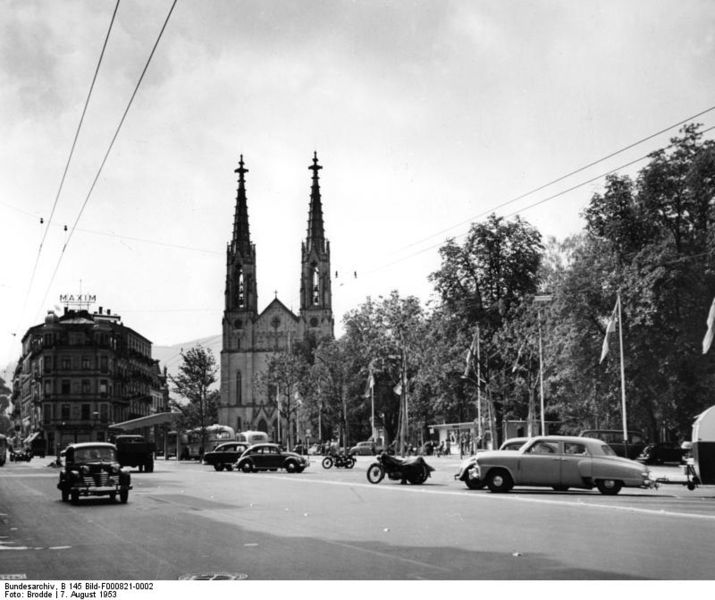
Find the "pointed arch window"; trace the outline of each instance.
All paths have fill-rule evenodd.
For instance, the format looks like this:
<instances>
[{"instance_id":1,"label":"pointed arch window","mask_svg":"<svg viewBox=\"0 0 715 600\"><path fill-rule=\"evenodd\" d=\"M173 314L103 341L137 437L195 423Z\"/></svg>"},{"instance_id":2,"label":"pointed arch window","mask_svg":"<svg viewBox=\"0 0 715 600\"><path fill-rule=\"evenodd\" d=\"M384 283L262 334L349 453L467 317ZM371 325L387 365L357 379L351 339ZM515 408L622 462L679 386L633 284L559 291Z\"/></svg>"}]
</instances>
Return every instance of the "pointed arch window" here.
<instances>
[{"instance_id":1,"label":"pointed arch window","mask_svg":"<svg viewBox=\"0 0 715 600\"><path fill-rule=\"evenodd\" d=\"M313 305L319 305L320 289L319 285L320 279L320 273L317 264L313 263L312 266L312 278L311 282L312 296L312 301Z\"/></svg>"},{"instance_id":2,"label":"pointed arch window","mask_svg":"<svg viewBox=\"0 0 715 600\"><path fill-rule=\"evenodd\" d=\"M243 270L241 265L238 265L236 273L236 299L235 297L236 305L240 308L245 307L245 286Z\"/></svg>"},{"instance_id":3,"label":"pointed arch window","mask_svg":"<svg viewBox=\"0 0 715 600\"><path fill-rule=\"evenodd\" d=\"M236 394L235 401L236 399L235 405L242 405L242 376L240 371L236 371L236 376L235 374L236 382Z\"/></svg>"}]
</instances>

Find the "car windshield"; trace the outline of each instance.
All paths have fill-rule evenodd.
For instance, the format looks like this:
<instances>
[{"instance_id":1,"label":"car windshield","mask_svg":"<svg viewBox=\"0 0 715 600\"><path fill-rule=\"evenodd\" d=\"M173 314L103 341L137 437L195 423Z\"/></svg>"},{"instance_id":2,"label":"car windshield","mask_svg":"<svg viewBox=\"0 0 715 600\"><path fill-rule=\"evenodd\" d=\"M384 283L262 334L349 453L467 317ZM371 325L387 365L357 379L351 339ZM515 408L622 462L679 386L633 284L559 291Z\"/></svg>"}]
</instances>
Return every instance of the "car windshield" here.
<instances>
[{"instance_id":1,"label":"car windshield","mask_svg":"<svg viewBox=\"0 0 715 600\"><path fill-rule=\"evenodd\" d=\"M75 462L113 462L115 459L115 454L113 449L108 447L100 447L98 448L80 448L75 451Z\"/></svg>"}]
</instances>

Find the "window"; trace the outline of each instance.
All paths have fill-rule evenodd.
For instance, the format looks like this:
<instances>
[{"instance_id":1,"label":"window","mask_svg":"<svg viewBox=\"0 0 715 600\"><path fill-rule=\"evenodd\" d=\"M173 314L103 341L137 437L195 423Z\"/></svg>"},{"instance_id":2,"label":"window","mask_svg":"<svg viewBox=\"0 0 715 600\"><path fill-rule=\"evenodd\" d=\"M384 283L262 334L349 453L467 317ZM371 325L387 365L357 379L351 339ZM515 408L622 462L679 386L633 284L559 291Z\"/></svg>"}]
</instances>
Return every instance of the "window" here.
<instances>
[{"instance_id":1,"label":"window","mask_svg":"<svg viewBox=\"0 0 715 600\"><path fill-rule=\"evenodd\" d=\"M578 443L566 442L564 445L564 453L572 455L586 455L587 451L584 444Z\"/></svg>"},{"instance_id":2,"label":"window","mask_svg":"<svg viewBox=\"0 0 715 600\"><path fill-rule=\"evenodd\" d=\"M101 356L100 359L100 371L104 373L108 372L108 357L106 356Z\"/></svg>"},{"instance_id":3,"label":"window","mask_svg":"<svg viewBox=\"0 0 715 600\"><path fill-rule=\"evenodd\" d=\"M89 420L90 418L90 405L88 404L82 404L81 407L81 419L85 421Z\"/></svg>"},{"instance_id":4,"label":"window","mask_svg":"<svg viewBox=\"0 0 715 600\"><path fill-rule=\"evenodd\" d=\"M71 384L70 380L66 379L62 379L64 380L61 380L61 394L66 395L70 394L70 390Z\"/></svg>"},{"instance_id":5,"label":"window","mask_svg":"<svg viewBox=\"0 0 715 600\"><path fill-rule=\"evenodd\" d=\"M108 406L106 403L102 403L101 405L100 403L100 420L103 421L107 421L108 419Z\"/></svg>"},{"instance_id":6,"label":"window","mask_svg":"<svg viewBox=\"0 0 715 600\"><path fill-rule=\"evenodd\" d=\"M240 405L242 401L242 379L241 372L237 370L236 375L236 405Z\"/></svg>"},{"instance_id":7,"label":"window","mask_svg":"<svg viewBox=\"0 0 715 600\"><path fill-rule=\"evenodd\" d=\"M43 407L43 421L45 425L50 424L52 416L52 405L50 404L44 404Z\"/></svg>"},{"instance_id":8,"label":"window","mask_svg":"<svg viewBox=\"0 0 715 600\"><path fill-rule=\"evenodd\" d=\"M81 366L82 370L89 370L90 368L90 358L87 356L82 356L81 361Z\"/></svg>"},{"instance_id":9,"label":"window","mask_svg":"<svg viewBox=\"0 0 715 600\"><path fill-rule=\"evenodd\" d=\"M532 454L552 454L557 452L553 444L549 444L545 442L537 442L532 446L528 449L527 453Z\"/></svg>"},{"instance_id":10,"label":"window","mask_svg":"<svg viewBox=\"0 0 715 600\"><path fill-rule=\"evenodd\" d=\"M51 356L45 356L43 359L43 370L45 373L49 373L52 371L53 363L53 357Z\"/></svg>"},{"instance_id":11,"label":"window","mask_svg":"<svg viewBox=\"0 0 715 600\"><path fill-rule=\"evenodd\" d=\"M91 393L91 384L90 380L86 379L83 379L81 383L81 392L84 396Z\"/></svg>"},{"instance_id":12,"label":"window","mask_svg":"<svg viewBox=\"0 0 715 600\"><path fill-rule=\"evenodd\" d=\"M66 421L70 419L70 405L68 404L62 404L61 409L61 420Z\"/></svg>"},{"instance_id":13,"label":"window","mask_svg":"<svg viewBox=\"0 0 715 600\"><path fill-rule=\"evenodd\" d=\"M107 380L100 380L99 387L99 393L101 397L106 397L108 392L108 387Z\"/></svg>"},{"instance_id":14,"label":"window","mask_svg":"<svg viewBox=\"0 0 715 600\"><path fill-rule=\"evenodd\" d=\"M64 370L70 370L71 368L71 359L68 357L62 357L61 360L61 369Z\"/></svg>"},{"instance_id":15,"label":"window","mask_svg":"<svg viewBox=\"0 0 715 600\"><path fill-rule=\"evenodd\" d=\"M51 379L45 379L44 384L44 390L45 396L49 396L52 394L53 382Z\"/></svg>"}]
</instances>

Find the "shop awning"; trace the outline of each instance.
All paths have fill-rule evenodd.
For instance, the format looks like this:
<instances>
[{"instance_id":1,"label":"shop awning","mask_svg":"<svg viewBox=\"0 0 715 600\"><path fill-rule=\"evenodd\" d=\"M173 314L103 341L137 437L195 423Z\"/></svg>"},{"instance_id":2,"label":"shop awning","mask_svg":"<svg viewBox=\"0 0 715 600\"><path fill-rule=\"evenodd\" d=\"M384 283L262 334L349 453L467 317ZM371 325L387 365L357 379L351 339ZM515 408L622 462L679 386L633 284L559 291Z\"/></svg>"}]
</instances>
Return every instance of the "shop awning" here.
<instances>
[{"instance_id":1,"label":"shop awning","mask_svg":"<svg viewBox=\"0 0 715 600\"><path fill-rule=\"evenodd\" d=\"M119 423L109 425L109 429L118 429L127 431L137 429L158 425L175 423L178 418L182 414L179 412L162 412Z\"/></svg>"}]
</instances>

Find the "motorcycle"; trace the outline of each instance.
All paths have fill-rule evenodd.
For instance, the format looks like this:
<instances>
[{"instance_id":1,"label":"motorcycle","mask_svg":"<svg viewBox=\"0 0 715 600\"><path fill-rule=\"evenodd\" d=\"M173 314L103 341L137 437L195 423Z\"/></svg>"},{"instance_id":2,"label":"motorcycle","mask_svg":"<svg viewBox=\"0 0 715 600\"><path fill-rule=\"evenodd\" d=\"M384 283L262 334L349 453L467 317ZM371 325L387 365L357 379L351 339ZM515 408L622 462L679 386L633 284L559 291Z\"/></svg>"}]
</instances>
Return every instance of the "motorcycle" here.
<instances>
[{"instance_id":1,"label":"motorcycle","mask_svg":"<svg viewBox=\"0 0 715 600\"><path fill-rule=\"evenodd\" d=\"M353 455L345 454L338 454L325 456L322 461L322 467L329 470L332 466L339 467L344 467L350 469L352 469L356 463L356 459Z\"/></svg>"},{"instance_id":2,"label":"motorcycle","mask_svg":"<svg viewBox=\"0 0 715 600\"><path fill-rule=\"evenodd\" d=\"M425 462L422 456L402 459L383 452L377 459L378 462L372 463L367 470L367 478L370 483L377 484L386 476L392 480L400 480L401 484L405 484L408 480L411 484L422 484L431 476L431 472L435 470Z\"/></svg>"}]
</instances>

